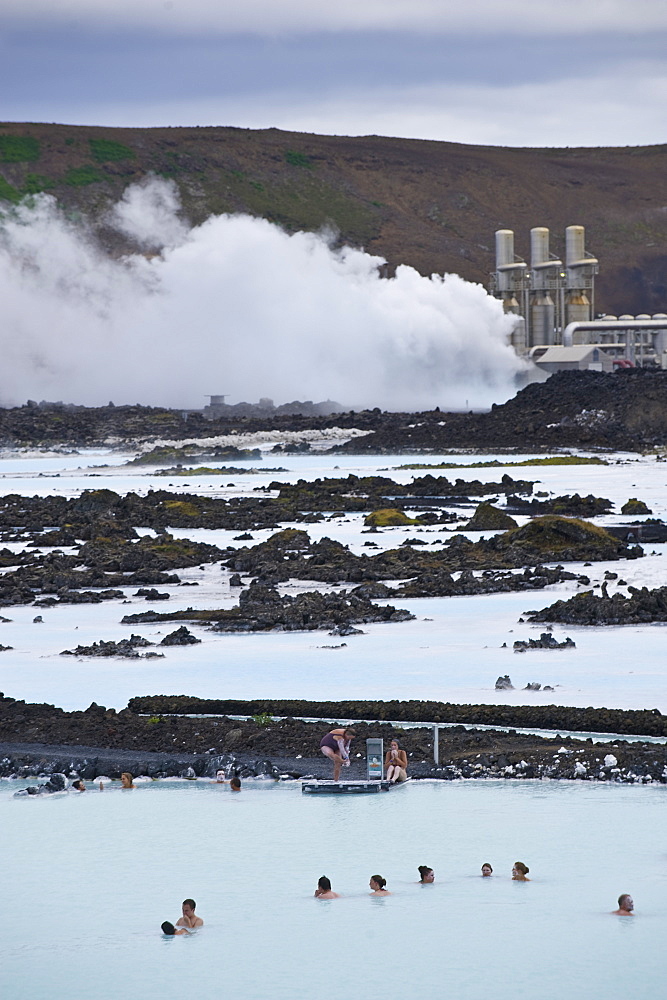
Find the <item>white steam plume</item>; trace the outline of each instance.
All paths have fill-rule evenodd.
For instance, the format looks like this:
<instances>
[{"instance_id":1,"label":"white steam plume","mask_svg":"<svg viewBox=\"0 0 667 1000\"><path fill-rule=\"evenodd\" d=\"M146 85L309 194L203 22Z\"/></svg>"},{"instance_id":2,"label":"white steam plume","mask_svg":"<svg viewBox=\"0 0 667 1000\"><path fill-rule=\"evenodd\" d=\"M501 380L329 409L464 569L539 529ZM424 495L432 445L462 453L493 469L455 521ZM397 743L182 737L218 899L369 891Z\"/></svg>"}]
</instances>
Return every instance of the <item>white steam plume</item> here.
<instances>
[{"instance_id":1,"label":"white steam plume","mask_svg":"<svg viewBox=\"0 0 667 1000\"><path fill-rule=\"evenodd\" d=\"M228 393L231 402L269 396L279 403L296 399L335 399L345 405L408 409L484 406L514 394L513 377L523 366L507 343L510 322L498 301L456 275L425 277L404 265L390 281L378 276L381 259L354 249L333 250L322 235L299 233L290 236L268 221L240 215L211 217L201 226L189 228L178 218L179 199L172 183L156 179L129 189L110 215L112 225L160 254L111 259L98 250L83 225L69 221L49 195L12 209L0 217L0 343L3 361L0 389L1 405L13 405L34 397L95 405L108 402L200 407L207 393Z\"/></svg>"}]
</instances>

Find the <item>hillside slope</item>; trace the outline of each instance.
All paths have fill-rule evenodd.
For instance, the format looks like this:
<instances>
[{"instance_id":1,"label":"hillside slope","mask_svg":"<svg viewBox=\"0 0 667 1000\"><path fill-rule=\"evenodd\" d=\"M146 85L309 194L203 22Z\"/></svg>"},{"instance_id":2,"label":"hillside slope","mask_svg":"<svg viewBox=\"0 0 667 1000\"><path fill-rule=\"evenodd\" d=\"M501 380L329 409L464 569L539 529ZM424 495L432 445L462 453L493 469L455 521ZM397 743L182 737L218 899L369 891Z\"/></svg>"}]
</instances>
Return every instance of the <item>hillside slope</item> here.
<instances>
[{"instance_id":1,"label":"hillside slope","mask_svg":"<svg viewBox=\"0 0 667 1000\"><path fill-rule=\"evenodd\" d=\"M493 265L493 232L500 227L517 231L517 252L527 256L530 227L544 224L552 230L552 251L562 255L565 227L573 223L586 225L588 247L601 261L596 308L616 313L667 311L667 145L634 148L520 149L368 136L356 138L222 127L138 129L7 123L0 125L0 203L17 201L25 194L48 191L68 208L80 210L98 222L103 243L114 253L126 249L102 224L104 208L130 184L153 172L176 180L188 218L196 224L212 213L245 212L275 221L290 231L333 225L342 241L385 257L392 268L404 262L425 273L452 271L485 285Z\"/></svg>"}]
</instances>

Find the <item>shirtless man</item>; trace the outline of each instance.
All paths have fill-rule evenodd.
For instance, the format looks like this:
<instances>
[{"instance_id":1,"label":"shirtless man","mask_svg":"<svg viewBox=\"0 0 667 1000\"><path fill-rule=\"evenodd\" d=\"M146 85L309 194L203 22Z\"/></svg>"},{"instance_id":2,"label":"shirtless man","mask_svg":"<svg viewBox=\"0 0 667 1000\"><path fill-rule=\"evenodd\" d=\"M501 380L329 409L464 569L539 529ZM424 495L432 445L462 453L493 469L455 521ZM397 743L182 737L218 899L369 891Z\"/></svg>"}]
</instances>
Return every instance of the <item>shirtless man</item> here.
<instances>
[{"instance_id":1,"label":"shirtless man","mask_svg":"<svg viewBox=\"0 0 667 1000\"><path fill-rule=\"evenodd\" d=\"M621 894L618 899L618 910L612 911L612 915L628 916L633 915L634 903L630 894Z\"/></svg>"},{"instance_id":2,"label":"shirtless man","mask_svg":"<svg viewBox=\"0 0 667 1000\"><path fill-rule=\"evenodd\" d=\"M317 887L314 894L315 898L326 900L340 898L338 893L333 892L329 878L325 876L321 876L318 881Z\"/></svg>"},{"instance_id":3,"label":"shirtless man","mask_svg":"<svg viewBox=\"0 0 667 1000\"><path fill-rule=\"evenodd\" d=\"M203 920L195 915L196 904L193 899L188 898L183 901L182 906L182 916L177 922L176 927L183 927L189 930L204 926Z\"/></svg>"}]
</instances>

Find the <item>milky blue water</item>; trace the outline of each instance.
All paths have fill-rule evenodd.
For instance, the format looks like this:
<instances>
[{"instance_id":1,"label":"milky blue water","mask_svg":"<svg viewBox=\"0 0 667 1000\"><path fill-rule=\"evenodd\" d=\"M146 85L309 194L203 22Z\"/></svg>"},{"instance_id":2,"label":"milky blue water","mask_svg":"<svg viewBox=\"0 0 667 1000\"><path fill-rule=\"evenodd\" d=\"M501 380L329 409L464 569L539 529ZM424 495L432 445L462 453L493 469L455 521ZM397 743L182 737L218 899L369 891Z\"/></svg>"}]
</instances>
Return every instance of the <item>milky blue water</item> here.
<instances>
[{"instance_id":1,"label":"milky blue water","mask_svg":"<svg viewBox=\"0 0 667 1000\"><path fill-rule=\"evenodd\" d=\"M299 784L247 783L239 796L211 783L152 783L128 792L112 789L38 799L11 799L16 782L0 782L3 918L0 996L32 1000L173 1000L186 996L204 1000L313 1000L324 995L471 1000L562 999L603 1000L622 995L652 1000L664 999L664 942L667 931L667 851L663 836L667 788L523 782L415 783L387 794L350 798L302 796ZM159 923L179 917L182 898L194 896L206 926L191 938L164 939ZM343 899L323 903L312 898L317 878L326 873ZM633 894L638 914L630 919L609 916L621 891ZM383 874L393 895L379 900L368 895L368 877ZM529 864L531 883L512 883L509 870L517 859ZM416 884L419 864L434 867L437 881L431 887ZM478 877L482 862L494 865L493 879Z\"/></svg>"}]
</instances>

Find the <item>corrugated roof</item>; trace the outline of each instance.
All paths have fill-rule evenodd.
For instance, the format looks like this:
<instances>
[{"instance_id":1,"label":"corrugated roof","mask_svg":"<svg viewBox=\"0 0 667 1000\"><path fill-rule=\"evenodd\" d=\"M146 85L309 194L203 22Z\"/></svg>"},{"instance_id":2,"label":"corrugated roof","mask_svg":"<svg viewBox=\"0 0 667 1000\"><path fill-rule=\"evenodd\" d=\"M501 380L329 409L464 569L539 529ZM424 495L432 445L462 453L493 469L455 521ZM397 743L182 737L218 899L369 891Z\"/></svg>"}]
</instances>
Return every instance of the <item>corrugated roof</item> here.
<instances>
[{"instance_id":1,"label":"corrugated roof","mask_svg":"<svg viewBox=\"0 0 667 1000\"><path fill-rule=\"evenodd\" d=\"M603 360L607 358L611 360L610 356L603 351L590 345L576 345L571 347L555 346L550 347L538 358L536 363L546 362L551 363L578 362L584 361L597 350L599 360Z\"/></svg>"}]
</instances>

